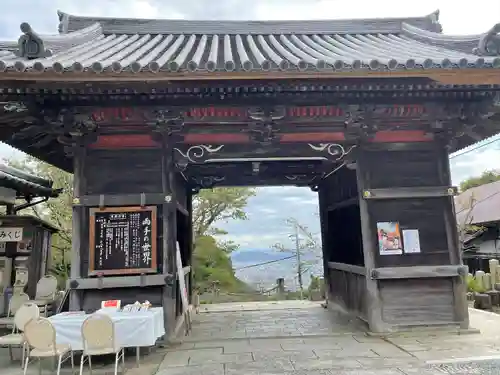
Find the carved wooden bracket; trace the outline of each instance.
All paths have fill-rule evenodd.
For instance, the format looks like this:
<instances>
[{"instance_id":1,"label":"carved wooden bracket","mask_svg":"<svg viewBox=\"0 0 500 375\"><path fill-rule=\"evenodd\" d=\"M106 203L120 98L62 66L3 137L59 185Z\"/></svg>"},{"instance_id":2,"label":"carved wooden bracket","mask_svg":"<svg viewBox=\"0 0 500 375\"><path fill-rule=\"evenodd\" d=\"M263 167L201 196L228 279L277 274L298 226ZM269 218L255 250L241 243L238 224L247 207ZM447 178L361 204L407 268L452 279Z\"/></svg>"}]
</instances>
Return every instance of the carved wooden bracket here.
<instances>
[{"instance_id":1,"label":"carved wooden bracket","mask_svg":"<svg viewBox=\"0 0 500 375\"><path fill-rule=\"evenodd\" d=\"M22 139L34 139L33 147L39 148L47 146L55 140L67 147L66 148L67 152L71 154L71 149L78 143L82 143L86 144L94 142L97 138L98 126L89 114L81 114L68 109L63 109L58 111L46 110L42 110L40 115L35 123L30 126L24 128L13 135L13 138Z\"/></svg>"},{"instance_id":2,"label":"carved wooden bracket","mask_svg":"<svg viewBox=\"0 0 500 375\"><path fill-rule=\"evenodd\" d=\"M158 140L167 136L172 139L172 136L181 132L184 126L185 119L183 114L181 110L163 109L154 109L150 112L144 114L147 118L147 124L152 128L153 134L153 139Z\"/></svg>"},{"instance_id":3,"label":"carved wooden bracket","mask_svg":"<svg viewBox=\"0 0 500 375\"><path fill-rule=\"evenodd\" d=\"M191 178L192 182L194 182L194 190L198 190L202 188L206 189L210 189L214 187L219 183L225 180L225 177L221 176L202 176L200 177L195 177Z\"/></svg>"},{"instance_id":4,"label":"carved wooden bracket","mask_svg":"<svg viewBox=\"0 0 500 375\"><path fill-rule=\"evenodd\" d=\"M376 133L377 129L372 120L373 115L377 110L376 106L367 106L351 105L344 108L345 117L344 126L344 133L347 140L357 142L371 139ZM377 109L382 111L383 109Z\"/></svg>"},{"instance_id":5,"label":"carved wooden bracket","mask_svg":"<svg viewBox=\"0 0 500 375\"><path fill-rule=\"evenodd\" d=\"M267 146L271 145L279 140L279 134L280 130L278 126L279 122L286 117L286 109L283 107L274 107L270 108L253 108L248 110L248 116L252 121L245 131L249 134L251 141L259 144L262 146Z\"/></svg>"}]
</instances>

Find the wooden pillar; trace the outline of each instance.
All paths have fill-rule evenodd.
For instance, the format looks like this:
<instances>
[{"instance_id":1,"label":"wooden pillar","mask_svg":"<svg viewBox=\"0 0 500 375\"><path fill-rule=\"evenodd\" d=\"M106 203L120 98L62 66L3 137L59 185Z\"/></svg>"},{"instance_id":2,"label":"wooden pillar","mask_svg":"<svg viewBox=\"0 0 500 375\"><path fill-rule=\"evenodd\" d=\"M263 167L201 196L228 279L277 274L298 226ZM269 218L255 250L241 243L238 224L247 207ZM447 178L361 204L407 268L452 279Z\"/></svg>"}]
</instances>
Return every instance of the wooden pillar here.
<instances>
[{"instance_id":1,"label":"wooden pillar","mask_svg":"<svg viewBox=\"0 0 500 375\"><path fill-rule=\"evenodd\" d=\"M454 197L450 196L444 210L444 217L449 254L450 254L450 264L455 265L463 265L462 254L462 250L460 247L457 230L458 230L455 207ZM453 279L453 289L455 312L455 318L460 324L460 329L468 329L470 324L468 310L468 304L466 295L467 291L466 274ZM442 178L442 184L452 186L450 167L449 156L444 147L438 150L440 156L438 163L439 173Z\"/></svg>"},{"instance_id":2,"label":"wooden pillar","mask_svg":"<svg viewBox=\"0 0 500 375\"><path fill-rule=\"evenodd\" d=\"M84 218L84 208L81 206L74 205L72 211L72 248L71 259L70 280L75 280L80 278L82 273L81 256L81 251L88 251L88 249L82 249L82 238L84 235L84 230L86 223L83 222ZM86 147L79 141L74 148L73 163L74 161L73 190L73 197L78 198L84 194L85 194L85 178L84 169L86 153ZM79 311L82 307L82 296L80 291L72 289L70 293L69 306L70 311Z\"/></svg>"},{"instance_id":3,"label":"wooden pillar","mask_svg":"<svg viewBox=\"0 0 500 375\"><path fill-rule=\"evenodd\" d=\"M189 281L188 298L191 304L193 303L192 296L193 296L194 278L193 255L194 255L193 232L193 205L192 207L193 199L193 195L189 189L186 193L186 209L188 213L187 220L187 224L185 236L186 236L186 247L188 252L187 256L187 260L188 264L191 268L189 275Z\"/></svg>"},{"instance_id":4,"label":"wooden pillar","mask_svg":"<svg viewBox=\"0 0 500 375\"><path fill-rule=\"evenodd\" d=\"M164 137L162 147L162 190L165 197L165 202L162 208L162 243L163 255L162 270L163 274L170 274L174 277L167 277L166 284L163 291L163 295L162 299L164 315L164 324L167 335L173 332L176 322L176 292L177 288L176 271L176 236L177 232L176 219L176 208L174 162L173 161L173 148L169 141L168 135Z\"/></svg>"},{"instance_id":5,"label":"wooden pillar","mask_svg":"<svg viewBox=\"0 0 500 375\"><path fill-rule=\"evenodd\" d=\"M363 190L369 188L369 175L366 166L364 153L360 151L356 166L356 173L359 195L359 207L361 223L361 229L363 245L363 252L365 268L368 272L365 278L366 284L366 305L367 319L370 330L375 333L382 333L388 331L382 317L382 303L377 280L371 279L369 270L376 267L375 255L377 250L375 242L376 234L374 231L375 223L372 222L369 211L368 203L363 197Z\"/></svg>"}]
</instances>

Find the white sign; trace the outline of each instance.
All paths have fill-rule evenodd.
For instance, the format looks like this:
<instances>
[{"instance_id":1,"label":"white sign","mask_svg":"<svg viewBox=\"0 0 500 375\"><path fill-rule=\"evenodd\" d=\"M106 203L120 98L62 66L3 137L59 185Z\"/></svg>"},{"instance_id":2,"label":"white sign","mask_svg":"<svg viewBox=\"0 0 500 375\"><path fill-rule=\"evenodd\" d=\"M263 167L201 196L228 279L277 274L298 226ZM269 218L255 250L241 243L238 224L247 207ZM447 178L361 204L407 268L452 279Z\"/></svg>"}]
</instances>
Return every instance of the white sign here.
<instances>
[{"instance_id":1,"label":"white sign","mask_svg":"<svg viewBox=\"0 0 500 375\"><path fill-rule=\"evenodd\" d=\"M183 307L183 311L184 313L188 311L189 307L189 303L187 293L185 281L185 276L182 263L180 249L178 241L176 244L176 261L178 278L181 295L181 298Z\"/></svg>"},{"instance_id":2,"label":"white sign","mask_svg":"<svg viewBox=\"0 0 500 375\"><path fill-rule=\"evenodd\" d=\"M421 252L419 235L419 230L415 229L406 229L402 231L403 237L404 252L407 253L419 253Z\"/></svg>"},{"instance_id":3,"label":"white sign","mask_svg":"<svg viewBox=\"0 0 500 375\"><path fill-rule=\"evenodd\" d=\"M18 242L22 240L23 238L23 228L13 227L0 227L0 242Z\"/></svg>"}]
</instances>

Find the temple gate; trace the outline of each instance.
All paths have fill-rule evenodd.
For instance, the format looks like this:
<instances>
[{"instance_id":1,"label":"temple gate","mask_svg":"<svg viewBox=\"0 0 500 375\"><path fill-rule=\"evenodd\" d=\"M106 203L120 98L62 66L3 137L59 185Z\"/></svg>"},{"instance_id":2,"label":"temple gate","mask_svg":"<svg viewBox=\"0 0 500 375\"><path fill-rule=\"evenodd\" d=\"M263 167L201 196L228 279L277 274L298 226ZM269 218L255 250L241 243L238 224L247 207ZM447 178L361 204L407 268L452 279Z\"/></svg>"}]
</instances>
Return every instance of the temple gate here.
<instances>
[{"instance_id":1,"label":"temple gate","mask_svg":"<svg viewBox=\"0 0 500 375\"><path fill-rule=\"evenodd\" d=\"M176 259L177 246L187 272L192 260L192 197L201 189L222 186L283 185L308 186L319 195L325 275L329 304L365 320L372 331L382 333L414 327L447 326L468 329L463 266L457 238L453 201L456 189L451 185L448 154L499 132L500 50L498 27L478 37L449 37L442 34L437 12L425 17L374 20L257 22L112 19L74 16L60 12L60 35L37 35L28 24L21 24L23 35L17 43L5 43L0 51L0 96L4 102L0 140L74 174L73 245L70 309L94 311L102 300L113 298L132 304L138 298L163 306L166 330L174 334L181 315Z\"/></svg>"}]
</instances>

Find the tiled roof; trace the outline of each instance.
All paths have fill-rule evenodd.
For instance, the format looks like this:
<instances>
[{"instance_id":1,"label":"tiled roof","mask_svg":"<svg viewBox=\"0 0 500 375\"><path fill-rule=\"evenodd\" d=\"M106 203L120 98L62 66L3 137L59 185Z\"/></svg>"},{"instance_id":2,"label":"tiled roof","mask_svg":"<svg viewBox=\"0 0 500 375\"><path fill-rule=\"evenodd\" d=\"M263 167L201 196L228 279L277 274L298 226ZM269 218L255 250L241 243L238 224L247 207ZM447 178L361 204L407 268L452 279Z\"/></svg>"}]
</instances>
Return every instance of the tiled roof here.
<instances>
[{"instance_id":1,"label":"tiled roof","mask_svg":"<svg viewBox=\"0 0 500 375\"><path fill-rule=\"evenodd\" d=\"M337 21L266 21L262 22L157 20L140 20L75 17L60 13L62 31L69 31L58 35L37 36L27 24L22 24L24 46L20 45L17 54L8 43L0 43L0 71L69 72L144 72L249 71L403 70L436 68L451 69L478 68L487 67L500 68L500 53L495 53L495 47L500 51L499 30L493 29L488 33L466 37L445 36L439 33L440 27L437 21L437 14L421 18Z\"/></svg>"},{"instance_id":2,"label":"tiled roof","mask_svg":"<svg viewBox=\"0 0 500 375\"><path fill-rule=\"evenodd\" d=\"M60 194L60 190L52 188L53 182L27 173L17 169L0 164L0 186L9 188L17 191L18 197L34 196L47 197L56 197Z\"/></svg>"},{"instance_id":3,"label":"tiled roof","mask_svg":"<svg viewBox=\"0 0 500 375\"><path fill-rule=\"evenodd\" d=\"M458 225L479 224L492 223L500 221L500 181L494 182L469 189L455 197L455 203Z\"/></svg>"}]
</instances>

